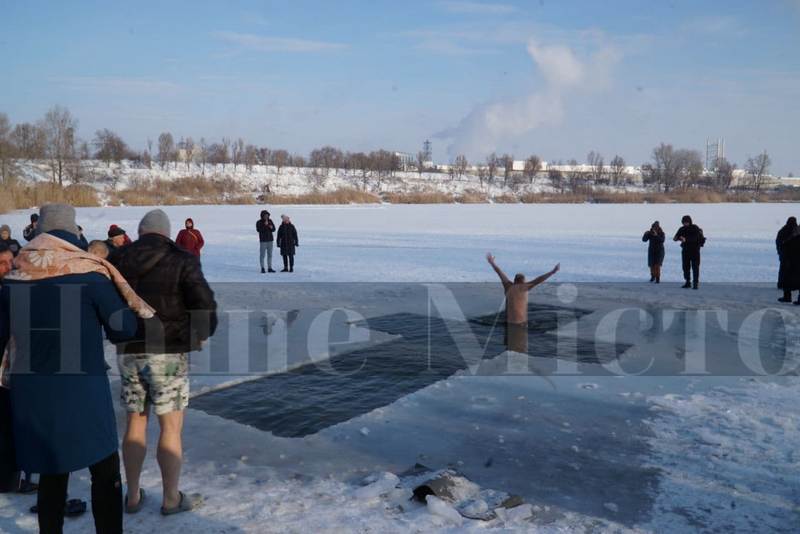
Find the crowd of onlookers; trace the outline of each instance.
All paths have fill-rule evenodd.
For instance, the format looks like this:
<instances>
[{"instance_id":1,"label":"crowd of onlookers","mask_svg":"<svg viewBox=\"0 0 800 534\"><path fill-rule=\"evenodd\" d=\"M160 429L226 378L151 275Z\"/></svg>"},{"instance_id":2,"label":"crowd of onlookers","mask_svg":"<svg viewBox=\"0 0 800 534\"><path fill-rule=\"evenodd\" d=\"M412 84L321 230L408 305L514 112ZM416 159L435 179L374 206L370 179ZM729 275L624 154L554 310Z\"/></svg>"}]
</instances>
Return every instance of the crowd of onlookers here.
<instances>
[{"instance_id":1,"label":"crowd of onlookers","mask_svg":"<svg viewBox=\"0 0 800 534\"><path fill-rule=\"evenodd\" d=\"M123 513L138 513L149 499L138 483L146 453L146 427L151 411L161 425L156 455L162 476L161 514L168 515L190 510L200 502L202 496L184 494L179 488L182 454L181 429L189 395L188 354L200 348L214 332L217 324L215 296L203 274L199 259L204 240L190 218L173 242L169 217L160 209L149 211L138 224L138 238L133 242L123 228L111 224L105 240L87 241L70 205L54 204L43 206L22 233L28 243L22 248L7 225L0 228L0 351L2 355L0 401L0 490L37 491L36 512L41 532L61 533L65 516L86 512L86 502L67 498L70 472L90 468L92 511L97 532L121 533ZM118 436L103 346L104 337L116 345L121 382L121 402L128 415L121 449L128 494L123 495ZM19 472L27 474L21 484Z\"/></svg>"}]
</instances>

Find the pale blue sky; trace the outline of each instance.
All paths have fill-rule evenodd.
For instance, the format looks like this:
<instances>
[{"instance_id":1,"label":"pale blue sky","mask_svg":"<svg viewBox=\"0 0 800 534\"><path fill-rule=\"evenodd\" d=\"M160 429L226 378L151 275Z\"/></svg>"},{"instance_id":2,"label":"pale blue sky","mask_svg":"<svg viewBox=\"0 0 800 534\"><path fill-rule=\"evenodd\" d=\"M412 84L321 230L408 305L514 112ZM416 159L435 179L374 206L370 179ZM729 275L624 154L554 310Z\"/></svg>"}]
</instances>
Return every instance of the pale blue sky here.
<instances>
[{"instance_id":1,"label":"pale blue sky","mask_svg":"<svg viewBox=\"0 0 800 534\"><path fill-rule=\"evenodd\" d=\"M635 165L649 159L651 148L662 141L702 150L707 136L724 136L729 157L741 166L747 157L766 148L773 156L773 172L800 174L799 130L800 126L800 3L796 0L708 1L455 1L141 1L135 2L0 0L0 109L15 122L37 120L52 104L66 105L80 120L80 134L89 140L97 128L113 128L137 149L166 129L178 137L243 137L252 143L302 152L327 143L349 150L391 149L416 152L425 138L433 139L436 159L443 162L462 150L474 161L495 150L521 158L535 152L547 160L584 159L589 150L598 150L609 159L617 152Z\"/></svg>"}]
</instances>

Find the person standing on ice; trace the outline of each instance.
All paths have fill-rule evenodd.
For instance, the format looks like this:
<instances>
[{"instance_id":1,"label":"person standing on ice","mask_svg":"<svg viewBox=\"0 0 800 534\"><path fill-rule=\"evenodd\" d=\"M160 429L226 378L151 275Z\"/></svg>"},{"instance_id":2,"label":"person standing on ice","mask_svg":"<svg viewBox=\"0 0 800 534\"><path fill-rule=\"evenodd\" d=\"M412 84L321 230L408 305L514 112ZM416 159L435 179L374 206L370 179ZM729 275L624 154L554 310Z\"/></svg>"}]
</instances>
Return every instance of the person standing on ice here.
<instances>
[{"instance_id":1,"label":"person standing on ice","mask_svg":"<svg viewBox=\"0 0 800 534\"><path fill-rule=\"evenodd\" d=\"M504 290L506 301L506 342L508 349L516 352L527 353L528 329L528 292L548 279L560 270L560 262L552 270L530 281L526 281L524 274L518 273L512 282L496 263L494 257L491 253L487 253L487 260L499 277Z\"/></svg>"},{"instance_id":2,"label":"person standing on ice","mask_svg":"<svg viewBox=\"0 0 800 534\"><path fill-rule=\"evenodd\" d=\"M704 246L706 239L701 228L692 222L692 218L688 215L682 216L682 225L675 234L673 241L680 242L682 250L682 265L685 282L682 288L689 288L698 289L700 264L701 256L700 249Z\"/></svg>"},{"instance_id":3,"label":"person standing on ice","mask_svg":"<svg viewBox=\"0 0 800 534\"><path fill-rule=\"evenodd\" d=\"M277 246L280 248L284 266L281 272L293 272L294 262L294 256L296 251L296 247L299 247L298 234L295 227L291 222L290 217L285 215L281 215L282 223L278 229L277 236Z\"/></svg>"},{"instance_id":4,"label":"person standing on ice","mask_svg":"<svg viewBox=\"0 0 800 534\"><path fill-rule=\"evenodd\" d=\"M266 210L262 210L259 219L256 224L256 230L259 236L260 248L259 256L261 269L262 274L266 272L273 273L275 272L272 266L273 245L274 239L273 235L276 229L274 223L270 217L270 213ZM268 271L265 271L265 266L264 261L266 253Z\"/></svg>"},{"instance_id":5,"label":"person standing on ice","mask_svg":"<svg viewBox=\"0 0 800 534\"><path fill-rule=\"evenodd\" d=\"M201 250L204 245L204 240L202 234L194 226L193 220L191 218L187 218L185 222L185 228L180 231L177 236L175 242L178 246L184 249L199 258L201 255Z\"/></svg>"},{"instance_id":6,"label":"person standing on ice","mask_svg":"<svg viewBox=\"0 0 800 534\"><path fill-rule=\"evenodd\" d=\"M776 246L779 259L779 265L778 288L783 290L783 296L779 298L779 302L788 303L792 301L791 294L792 288L789 282L790 266L790 256L787 244L798 235L798 225L795 217L789 217L785 225L778 232L776 238Z\"/></svg>"},{"instance_id":7,"label":"person standing on ice","mask_svg":"<svg viewBox=\"0 0 800 534\"><path fill-rule=\"evenodd\" d=\"M136 513L142 509L145 495L140 486L140 477L146 453L146 429L151 406L158 419L161 432L158 440L157 459L161 471L163 488L162 515L168 515L191 510L202 501L199 495L186 495L178 490L183 455L181 435L185 410L189 401L189 352L201 350L203 342L213 335L217 325L216 304L213 292L204 277L198 258L170 240L170 222L163 210L157 209L147 213L138 225L139 240L119 250L111 260L136 291L155 308L156 317L139 322L136 337L130 342L117 344L118 360L120 370L122 406L127 410L127 427L122 446L127 485L126 513Z\"/></svg>"},{"instance_id":8,"label":"person standing on ice","mask_svg":"<svg viewBox=\"0 0 800 534\"><path fill-rule=\"evenodd\" d=\"M660 283L661 268L665 254L665 246L664 248L665 236L664 231L662 230L658 221L655 221L647 232L644 233L642 240L644 242L648 242L648 266L650 269L650 282Z\"/></svg>"},{"instance_id":9,"label":"person standing on ice","mask_svg":"<svg viewBox=\"0 0 800 534\"><path fill-rule=\"evenodd\" d=\"M21 248L20 243L16 240L11 237L11 230L9 226L4 224L5 225L0 226L0 241L15 257L19 252Z\"/></svg>"}]
</instances>

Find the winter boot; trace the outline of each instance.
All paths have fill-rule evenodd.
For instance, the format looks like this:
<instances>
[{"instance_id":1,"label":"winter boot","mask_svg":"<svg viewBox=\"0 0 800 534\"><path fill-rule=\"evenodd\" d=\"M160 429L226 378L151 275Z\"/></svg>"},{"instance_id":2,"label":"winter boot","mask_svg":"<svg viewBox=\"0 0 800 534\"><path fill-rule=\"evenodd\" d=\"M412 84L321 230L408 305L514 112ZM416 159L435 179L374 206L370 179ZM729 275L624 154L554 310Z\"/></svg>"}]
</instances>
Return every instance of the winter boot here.
<instances>
[{"instance_id":1,"label":"winter boot","mask_svg":"<svg viewBox=\"0 0 800 534\"><path fill-rule=\"evenodd\" d=\"M266 272L264 268L262 266L261 271L262 272L260 273L265 274L265 272Z\"/></svg>"},{"instance_id":2,"label":"winter boot","mask_svg":"<svg viewBox=\"0 0 800 534\"><path fill-rule=\"evenodd\" d=\"M684 285L681 286L681 288L686 289L688 289L692 287L690 282L688 281L686 281Z\"/></svg>"},{"instance_id":3,"label":"winter boot","mask_svg":"<svg viewBox=\"0 0 800 534\"><path fill-rule=\"evenodd\" d=\"M274 269L270 268L268 269L268 273L275 273L276 271Z\"/></svg>"},{"instance_id":4,"label":"winter boot","mask_svg":"<svg viewBox=\"0 0 800 534\"><path fill-rule=\"evenodd\" d=\"M698 290L699 286L698 281L694 280L696 281L693 282L692 289L697 290Z\"/></svg>"},{"instance_id":5,"label":"winter boot","mask_svg":"<svg viewBox=\"0 0 800 534\"><path fill-rule=\"evenodd\" d=\"M791 292L789 291L784 291L783 297L779 298L778 301L784 303L791 303L792 301L791 296Z\"/></svg>"}]
</instances>

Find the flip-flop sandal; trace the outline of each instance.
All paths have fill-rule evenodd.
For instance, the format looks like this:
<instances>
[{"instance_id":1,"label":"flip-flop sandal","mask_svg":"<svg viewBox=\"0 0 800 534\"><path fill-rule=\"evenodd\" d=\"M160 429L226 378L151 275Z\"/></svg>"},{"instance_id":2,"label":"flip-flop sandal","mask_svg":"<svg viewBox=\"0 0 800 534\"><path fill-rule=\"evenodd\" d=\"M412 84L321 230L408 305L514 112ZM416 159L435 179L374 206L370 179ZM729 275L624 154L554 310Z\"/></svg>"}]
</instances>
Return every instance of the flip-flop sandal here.
<instances>
[{"instance_id":1,"label":"flip-flop sandal","mask_svg":"<svg viewBox=\"0 0 800 534\"><path fill-rule=\"evenodd\" d=\"M134 514L140 511L143 507L144 502L146 497L145 491L141 487L139 490L139 500L137 504L131 507L128 503L128 496L126 496L125 501L125 512L128 514Z\"/></svg>"},{"instance_id":2,"label":"flip-flop sandal","mask_svg":"<svg viewBox=\"0 0 800 534\"><path fill-rule=\"evenodd\" d=\"M196 493L188 496L181 492L179 492L180 498L179 504L177 506L170 508L161 507L161 514L165 516L172 515L193 510L200 505L203 501L202 495Z\"/></svg>"}]
</instances>

